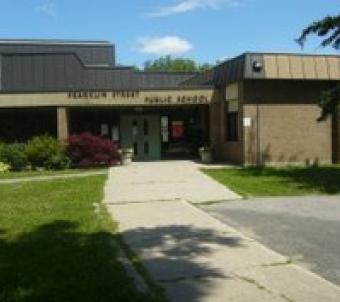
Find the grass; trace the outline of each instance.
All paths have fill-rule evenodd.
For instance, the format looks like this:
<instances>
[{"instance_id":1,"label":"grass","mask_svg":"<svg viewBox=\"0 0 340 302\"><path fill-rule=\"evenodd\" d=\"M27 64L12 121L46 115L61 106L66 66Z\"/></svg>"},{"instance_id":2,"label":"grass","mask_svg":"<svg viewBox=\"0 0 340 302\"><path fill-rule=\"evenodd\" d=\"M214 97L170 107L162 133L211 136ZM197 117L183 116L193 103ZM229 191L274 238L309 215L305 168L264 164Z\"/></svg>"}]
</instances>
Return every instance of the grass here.
<instances>
[{"instance_id":1,"label":"grass","mask_svg":"<svg viewBox=\"0 0 340 302\"><path fill-rule=\"evenodd\" d=\"M68 302L113 301L117 302L136 301L156 301L148 294L141 294L136 292L131 281L126 275L122 266L115 258L116 253L111 244L115 236L116 227L101 203L105 176L91 176L91 177L43 182L0 185L0 302Z\"/></svg>"},{"instance_id":2,"label":"grass","mask_svg":"<svg viewBox=\"0 0 340 302\"><path fill-rule=\"evenodd\" d=\"M55 170L32 171L11 172L0 174L0 180L3 179L9 179L26 177L47 176L63 175L64 174L82 173L100 171L106 171L107 169L99 168L101 169L77 169Z\"/></svg>"},{"instance_id":3,"label":"grass","mask_svg":"<svg viewBox=\"0 0 340 302\"><path fill-rule=\"evenodd\" d=\"M340 194L340 165L332 166L308 167L279 167L250 168L204 169L205 173L244 197L260 196L294 196L320 194Z\"/></svg>"}]
</instances>

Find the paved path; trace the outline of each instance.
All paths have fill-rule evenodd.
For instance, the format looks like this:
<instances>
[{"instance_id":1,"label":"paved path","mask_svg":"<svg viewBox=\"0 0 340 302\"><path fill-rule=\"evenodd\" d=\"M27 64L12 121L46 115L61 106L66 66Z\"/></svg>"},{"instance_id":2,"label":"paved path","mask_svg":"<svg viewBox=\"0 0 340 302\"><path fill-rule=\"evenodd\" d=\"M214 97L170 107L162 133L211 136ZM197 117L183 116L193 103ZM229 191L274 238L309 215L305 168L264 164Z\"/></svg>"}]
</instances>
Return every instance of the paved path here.
<instances>
[{"instance_id":1,"label":"paved path","mask_svg":"<svg viewBox=\"0 0 340 302\"><path fill-rule=\"evenodd\" d=\"M84 172L78 173L62 174L58 175L42 176L21 177L17 178L7 179L0 179L0 185L3 184L9 184L25 182L44 181L62 179L75 178L99 175L103 175L107 174L107 170L103 171Z\"/></svg>"},{"instance_id":2,"label":"paved path","mask_svg":"<svg viewBox=\"0 0 340 302\"><path fill-rule=\"evenodd\" d=\"M232 200L238 199L241 197L223 186L198 170L202 166L189 161L163 161L161 162L146 162L134 163L129 166L121 166L110 169L110 175L106 189L106 196L110 196L110 202L116 203L127 202L139 202L167 200L183 199L195 203L211 201Z\"/></svg>"},{"instance_id":3,"label":"paved path","mask_svg":"<svg viewBox=\"0 0 340 302\"><path fill-rule=\"evenodd\" d=\"M340 289L329 282L306 270L290 263L289 259L267 248L256 241L245 236L233 228L221 222L190 203L179 199L179 195L170 195L169 188L163 189L164 180L169 179L164 173L184 171L186 177L200 178L199 186L189 186L185 194L188 199L197 200L197 191L204 192L206 186L210 188L212 180L196 176L198 171L185 162L182 169L178 167L183 163L174 162L173 170L165 168L163 163L138 164L134 167L112 168L107 184L105 200L108 208L114 219L118 221L121 232L127 244L140 256L151 275L164 289L171 300L177 302L227 302L231 301L248 302L336 302L340 301ZM121 201L114 192L118 184L127 186L131 191L127 193L130 198L118 191ZM138 185L152 178L152 184ZM139 195L146 194L152 200L148 201ZM179 174L178 177L184 181L190 181ZM177 198L173 200L168 199L173 196ZM164 197L156 201L156 197ZM144 192L142 188L150 190ZM200 202L205 201L200 197ZM181 190L176 192L183 194ZM115 178L121 180L116 182ZM161 180L158 184L157 179ZM165 196L160 195L164 192Z\"/></svg>"},{"instance_id":4,"label":"paved path","mask_svg":"<svg viewBox=\"0 0 340 302\"><path fill-rule=\"evenodd\" d=\"M262 243L271 248L292 258L294 262L299 264L321 275L328 280L340 286L340 196L317 196L313 197L301 197L267 198L214 204L203 208L222 221L237 228L247 235L258 240Z\"/></svg>"}]
</instances>

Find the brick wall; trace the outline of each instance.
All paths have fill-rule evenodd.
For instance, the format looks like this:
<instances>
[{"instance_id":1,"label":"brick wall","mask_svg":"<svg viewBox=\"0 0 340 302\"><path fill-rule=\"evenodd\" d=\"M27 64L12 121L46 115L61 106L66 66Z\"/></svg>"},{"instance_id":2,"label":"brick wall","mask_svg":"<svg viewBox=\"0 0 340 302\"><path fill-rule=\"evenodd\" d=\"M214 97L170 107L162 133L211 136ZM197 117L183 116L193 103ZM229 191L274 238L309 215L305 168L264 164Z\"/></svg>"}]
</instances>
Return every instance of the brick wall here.
<instances>
[{"instance_id":1,"label":"brick wall","mask_svg":"<svg viewBox=\"0 0 340 302\"><path fill-rule=\"evenodd\" d=\"M244 152L246 164L255 164L260 162L275 163L312 163L316 162L330 163L332 160L332 124L330 118L322 122L316 121L320 115L320 109L317 104L321 91L330 87L330 82L306 81L269 81L246 81L244 87L244 117L250 117L252 120L252 126L244 129L244 137L245 143Z\"/></svg>"},{"instance_id":2,"label":"brick wall","mask_svg":"<svg viewBox=\"0 0 340 302\"><path fill-rule=\"evenodd\" d=\"M316 121L320 114L320 110L318 106L314 104L298 104L284 105L269 104L256 106L257 105L244 105L244 115L251 118L253 122L251 127L245 129L245 158L246 164L267 163L331 163L332 157L331 120L320 122Z\"/></svg>"}]
</instances>

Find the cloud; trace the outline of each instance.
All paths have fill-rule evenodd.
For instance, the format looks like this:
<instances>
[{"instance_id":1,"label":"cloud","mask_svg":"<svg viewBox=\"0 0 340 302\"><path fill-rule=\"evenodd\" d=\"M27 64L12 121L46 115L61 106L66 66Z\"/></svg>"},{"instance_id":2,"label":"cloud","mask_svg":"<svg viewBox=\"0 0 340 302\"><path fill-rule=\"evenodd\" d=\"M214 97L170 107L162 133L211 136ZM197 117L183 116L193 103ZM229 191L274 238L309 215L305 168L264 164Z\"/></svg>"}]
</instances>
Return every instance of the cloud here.
<instances>
[{"instance_id":1,"label":"cloud","mask_svg":"<svg viewBox=\"0 0 340 302\"><path fill-rule=\"evenodd\" d=\"M193 47L189 42L184 39L177 36L166 36L162 37L143 37L138 39L137 44L137 48L140 52L148 54L159 55L168 55L181 54L187 52L193 48Z\"/></svg>"},{"instance_id":2,"label":"cloud","mask_svg":"<svg viewBox=\"0 0 340 302\"><path fill-rule=\"evenodd\" d=\"M43 3L40 5L36 7L35 6L35 11L38 13L44 14L49 16L56 17L57 14L56 5L54 2L50 1Z\"/></svg>"},{"instance_id":3,"label":"cloud","mask_svg":"<svg viewBox=\"0 0 340 302\"><path fill-rule=\"evenodd\" d=\"M226 5L230 7L240 6L240 0L178 0L171 5L165 6L160 7L156 10L147 14L148 17L164 17L172 15L180 14L185 13L199 9L205 9L203 8L213 9L217 10Z\"/></svg>"}]
</instances>

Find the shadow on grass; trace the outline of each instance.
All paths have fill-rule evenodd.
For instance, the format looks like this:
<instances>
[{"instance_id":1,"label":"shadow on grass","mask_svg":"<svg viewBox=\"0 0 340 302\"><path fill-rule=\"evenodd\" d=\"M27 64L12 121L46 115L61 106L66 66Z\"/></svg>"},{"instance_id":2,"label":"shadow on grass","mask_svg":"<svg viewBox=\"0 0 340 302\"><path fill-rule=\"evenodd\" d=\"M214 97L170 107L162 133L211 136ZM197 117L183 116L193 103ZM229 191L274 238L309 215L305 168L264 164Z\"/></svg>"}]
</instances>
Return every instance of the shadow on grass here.
<instances>
[{"instance_id":1,"label":"shadow on grass","mask_svg":"<svg viewBox=\"0 0 340 302\"><path fill-rule=\"evenodd\" d=\"M138 228L123 232L122 235L125 243L136 251L142 257L143 263L155 281L165 288L168 295L172 301L184 301L188 302L197 301L202 301L206 296L213 297L216 293L216 285L215 280L226 280L231 277L221 265L224 260L226 265L228 265L227 260L220 259L218 264L214 255L221 255L221 248L234 248L243 246L242 239L236 235L231 233L224 233L215 231L210 228L195 228L188 225L167 225L151 228ZM219 254L215 253L219 250Z\"/></svg>"},{"instance_id":2,"label":"shadow on grass","mask_svg":"<svg viewBox=\"0 0 340 302\"><path fill-rule=\"evenodd\" d=\"M115 259L115 254L110 243L113 234L102 232L88 234L77 231L77 224L65 221L57 221L41 226L31 232L23 234L10 240L3 239L4 229L0 238L0 302L46 302L53 301L57 302L118 301L152 301L149 297L137 295L133 290L131 281L126 277L120 264Z\"/></svg>"},{"instance_id":3,"label":"shadow on grass","mask_svg":"<svg viewBox=\"0 0 340 302\"><path fill-rule=\"evenodd\" d=\"M240 175L248 176L265 177L276 177L280 178L283 182L287 182L296 183L299 188L303 189L307 189L316 190L322 193L332 194L336 194L340 193L340 166L334 166L316 167L313 166L309 167L296 167L278 168L274 167L252 168L252 167L239 170Z\"/></svg>"}]
</instances>

